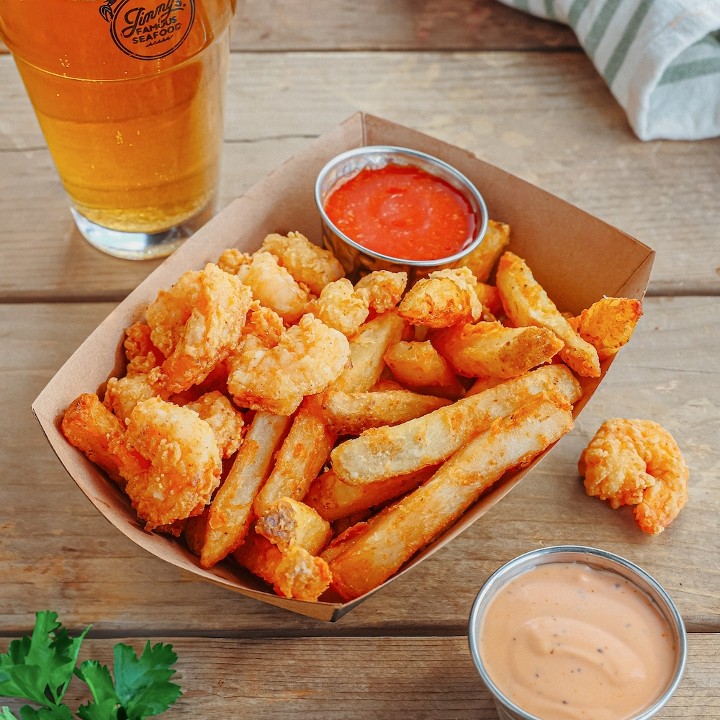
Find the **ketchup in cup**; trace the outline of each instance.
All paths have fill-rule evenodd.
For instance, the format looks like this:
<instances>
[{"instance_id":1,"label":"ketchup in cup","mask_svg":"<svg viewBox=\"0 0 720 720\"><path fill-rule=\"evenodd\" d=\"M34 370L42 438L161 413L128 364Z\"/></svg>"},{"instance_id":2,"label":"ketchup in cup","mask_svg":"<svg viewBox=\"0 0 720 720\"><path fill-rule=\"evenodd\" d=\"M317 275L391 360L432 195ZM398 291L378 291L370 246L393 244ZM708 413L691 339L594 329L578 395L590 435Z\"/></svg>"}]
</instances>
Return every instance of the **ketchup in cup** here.
<instances>
[{"instance_id":1,"label":"ketchup in cup","mask_svg":"<svg viewBox=\"0 0 720 720\"><path fill-rule=\"evenodd\" d=\"M390 146L365 146L342 153L331 160L319 173L315 187L315 199L323 224L323 240L343 264L348 274L379 269L406 270L411 278L420 267L426 272L453 264L474 250L483 240L488 225L488 214L484 199L472 182L455 168L435 157L413 149Z\"/></svg>"},{"instance_id":2,"label":"ketchup in cup","mask_svg":"<svg viewBox=\"0 0 720 720\"><path fill-rule=\"evenodd\" d=\"M407 260L437 260L454 255L461 250L474 235L477 225L477 218L467 198L462 193L447 182L418 167L390 163L380 169L365 168L331 192L325 204L325 211L335 226L351 239L366 248L391 257Z\"/></svg>"}]
</instances>

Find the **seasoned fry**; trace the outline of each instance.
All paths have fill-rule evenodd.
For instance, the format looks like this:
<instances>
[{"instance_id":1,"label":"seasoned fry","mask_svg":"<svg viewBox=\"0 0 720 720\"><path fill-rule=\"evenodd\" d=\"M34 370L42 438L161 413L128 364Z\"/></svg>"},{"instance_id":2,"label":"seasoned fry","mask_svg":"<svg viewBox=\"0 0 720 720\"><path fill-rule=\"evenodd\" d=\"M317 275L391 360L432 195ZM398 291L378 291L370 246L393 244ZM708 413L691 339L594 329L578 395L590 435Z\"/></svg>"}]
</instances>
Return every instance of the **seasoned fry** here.
<instances>
[{"instance_id":1,"label":"seasoned fry","mask_svg":"<svg viewBox=\"0 0 720 720\"><path fill-rule=\"evenodd\" d=\"M210 567L220 561L242 543L250 526L253 502L258 491L268 474L272 460L291 422L291 418L258 411L251 422L243 443L225 480L213 499L208 512L207 529L200 554L202 567Z\"/></svg>"},{"instance_id":2,"label":"seasoned fry","mask_svg":"<svg viewBox=\"0 0 720 720\"><path fill-rule=\"evenodd\" d=\"M396 572L407 560L433 540L462 514L479 496L508 470L526 464L571 429L573 420L568 406L562 408L544 395L529 401L513 414L498 420L488 429L470 442L450 460L425 484L370 520L367 530L329 561L333 587L347 600L354 599L375 588Z\"/></svg>"},{"instance_id":3,"label":"seasoned fry","mask_svg":"<svg viewBox=\"0 0 720 720\"><path fill-rule=\"evenodd\" d=\"M524 260L516 255L506 251L500 259L497 274L497 286L500 292L504 308L508 316L516 326L533 325L550 329L562 340L565 346L559 353L562 360L577 373L584 377L600 377L600 368L598 354L595 348L579 336L559 311L540 284L536 281Z\"/></svg>"},{"instance_id":4,"label":"seasoned fry","mask_svg":"<svg viewBox=\"0 0 720 720\"><path fill-rule=\"evenodd\" d=\"M254 512L259 517L267 513L274 504L283 497L299 500L303 499L311 483L322 469L337 438L336 434L327 426L318 402L314 397L308 397L304 401L293 420L290 429L277 454L274 466L266 482L257 495L254 502Z\"/></svg>"},{"instance_id":5,"label":"seasoned fry","mask_svg":"<svg viewBox=\"0 0 720 720\"><path fill-rule=\"evenodd\" d=\"M403 385L415 390L455 400L464 394L464 388L446 361L433 346L429 340L423 341L400 341L389 347L385 355L385 361L396 379Z\"/></svg>"},{"instance_id":6,"label":"seasoned fry","mask_svg":"<svg viewBox=\"0 0 720 720\"><path fill-rule=\"evenodd\" d=\"M261 249L274 255L281 265L286 268L297 282L306 286L312 294L318 295L326 285L343 277L345 273L341 264L331 252L309 241L305 236L298 232L290 232L285 236L275 233L267 235L263 241Z\"/></svg>"},{"instance_id":7,"label":"seasoned fry","mask_svg":"<svg viewBox=\"0 0 720 720\"><path fill-rule=\"evenodd\" d=\"M488 377L510 378L519 376L531 369L548 362L562 349L563 343L552 331L541 327L524 327L514 328L506 327L498 322L481 322L474 324L461 324L438 331L432 335L431 342L456 373L466 377Z\"/></svg>"},{"instance_id":8,"label":"seasoned fry","mask_svg":"<svg viewBox=\"0 0 720 720\"><path fill-rule=\"evenodd\" d=\"M339 434L351 434L356 435L371 427L377 427L385 425L394 425L421 416L438 408L447 405L450 401L444 398L420 394L401 389L390 389L367 392L356 392L352 393L336 390L329 390L323 395L322 406L325 417L330 426Z\"/></svg>"},{"instance_id":9,"label":"seasoned fry","mask_svg":"<svg viewBox=\"0 0 720 720\"><path fill-rule=\"evenodd\" d=\"M305 503L316 510L320 516L331 522L385 503L417 487L429 478L436 468L434 467L362 485L350 485L340 480L335 472L331 469L323 473L314 481L304 499Z\"/></svg>"},{"instance_id":10,"label":"seasoned fry","mask_svg":"<svg viewBox=\"0 0 720 720\"><path fill-rule=\"evenodd\" d=\"M510 237L510 228L507 224L489 219L488 228L483 240L477 248L460 261L460 265L468 267L480 283L486 282L490 276L499 258L508 244Z\"/></svg>"},{"instance_id":11,"label":"seasoned fry","mask_svg":"<svg viewBox=\"0 0 720 720\"><path fill-rule=\"evenodd\" d=\"M68 441L86 455L90 461L98 465L116 482L122 487L126 484L119 471L121 462L113 449L122 440L125 428L121 421L104 406L95 394L85 393L76 398L65 411L61 424L62 431Z\"/></svg>"},{"instance_id":12,"label":"seasoned fry","mask_svg":"<svg viewBox=\"0 0 720 720\"><path fill-rule=\"evenodd\" d=\"M250 571L270 584L278 595L299 600L314 601L328 588L331 580L331 574L326 561L312 555L302 547L294 546L284 552L260 534L250 532L245 542L232 554L236 560Z\"/></svg>"},{"instance_id":13,"label":"seasoned fry","mask_svg":"<svg viewBox=\"0 0 720 720\"><path fill-rule=\"evenodd\" d=\"M313 555L319 554L329 542L332 536L332 530L329 522L321 517L314 508L290 498L284 497L272 505L257 521L255 525L255 531L262 535L285 552L292 546L301 546Z\"/></svg>"},{"instance_id":14,"label":"seasoned fry","mask_svg":"<svg viewBox=\"0 0 720 720\"><path fill-rule=\"evenodd\" d=\"M596 348L600 360L603 361L615 355L629 340L642 313L642 304L640 300L629 298L604 297L586 309L577 317L569 319L569 323L580 336Z\"/></svg>"},{"instance_id":15,"label":"seasoned fry","mask_svg":"<svg viewBox=\"0 0 720 720\"><path fill-rule=\"evenodd\" d=\"M418 470L446 459L496 419L514 411L532 396L542 392L554 392L572 404L582 395L579 384L570 371L562 365L551 365L541 368L413 420L395 426L370 429L358 437L339 444L331 453L332 467L339 477L348 484L361 485Z\"/></svg>"},{"instance_id":16,"label":"seasoned fry","mask_svg":"<svg viewBox=\"0 0 720 720\"><path fill-rule=\"evenodd\" d=\"M304 396L319 393L329 386L343 371L351 354L346 336L310 315L305 315L297 325L293 325L284 332L276 346L268 347L254 335L246 336L241 349L229 358L229 369L228 388L236 404L240 407L262 410L281 415L291 415L299 406Z\"/></svg>"},{"instance_id":17,"label":"seasoned fry","mask_svg":"<svg viewBox=\"0 0 720 720\"><path fill-rule=\"evenodd\" d=\"M398 306L398 313L412 324L435 328L447 327L462 322L471 322L479 319L482 312L482 306L477 296L475 288L477 284L476 278L468 268L461 267L454 269L445 269L432 272L427 277L420 280L408 290Z\"/></svg>"}]
</instances>

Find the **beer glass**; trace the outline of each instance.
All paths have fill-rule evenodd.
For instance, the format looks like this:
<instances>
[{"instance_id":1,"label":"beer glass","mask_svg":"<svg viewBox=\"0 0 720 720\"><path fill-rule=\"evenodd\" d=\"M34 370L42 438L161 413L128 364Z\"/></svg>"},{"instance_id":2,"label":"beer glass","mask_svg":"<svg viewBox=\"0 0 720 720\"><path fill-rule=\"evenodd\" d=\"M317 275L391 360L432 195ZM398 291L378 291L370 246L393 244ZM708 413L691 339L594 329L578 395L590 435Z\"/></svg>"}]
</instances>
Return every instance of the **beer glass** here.
<instances>
[{"instance_id":1,"label":"beer glass","mask_svg":"<svg viewBox=\"0 0 720 720\"><path fill-rule=\"evenodd\" d=\"M12 52L62 183L70 199L71 211L81 234L96 248L120 258L141 259L168 255L213 214L218 184L223 133L224 90L229 51L229 35L235 0L0 0L0 35Z\"/></svg>"}]
</instances>

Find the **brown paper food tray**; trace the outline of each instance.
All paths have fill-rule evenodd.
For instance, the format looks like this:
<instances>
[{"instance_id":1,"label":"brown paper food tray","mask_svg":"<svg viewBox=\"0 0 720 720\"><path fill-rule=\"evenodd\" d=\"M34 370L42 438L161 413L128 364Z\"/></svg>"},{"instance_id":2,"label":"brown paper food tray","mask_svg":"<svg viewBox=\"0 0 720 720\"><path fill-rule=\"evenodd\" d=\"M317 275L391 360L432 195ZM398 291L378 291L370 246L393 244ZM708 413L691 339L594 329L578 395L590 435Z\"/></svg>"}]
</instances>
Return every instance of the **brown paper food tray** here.
<instances>
[{"instance_id":1,"label":"brown paper food tray","mask_svg":"<svg viewBox=\"0 0 720 720\"><path fill-rule=\"evenodd\" d=\"M122 342L125 328L139 318L147 304L155 299L159 289L171 286L185 270L202 268L207 262L214 262L225 248L236 246L248 252L257 248L267 233L298 230L317 242L321 236L320 220L314 205L314 180L324 164L336 154L357 146L382 144L410 147L436 156L455 166L475 183L485 197L491 217L511 224L511 249L524 258L560 309L576 313L604 295L643 298L655 253L637 240L542 190L476 158L468 152L380 118L359 112L271 173L202 228L131 293L82 344L39 395L32 408L58 458L85 495L114 526L148 552L191 573L256 599L322 620L335 621L373 593L369 593L349 603L333 602L312 603L277 597L264 584L229 560L210 570L205 570L180 542L166 536L145 533L127 499L110 480L62 437L58 423L65 408L80 393L97 391L112 376L123 371ZM395 577L408 571L468 527L513 488L546 453L528 467L503 478L438 539L410 562ZM577 415L602 379L583 382L585 395L574 411ZM603 364L603 378L610 365Z\"/></svg>"}]
</instances>

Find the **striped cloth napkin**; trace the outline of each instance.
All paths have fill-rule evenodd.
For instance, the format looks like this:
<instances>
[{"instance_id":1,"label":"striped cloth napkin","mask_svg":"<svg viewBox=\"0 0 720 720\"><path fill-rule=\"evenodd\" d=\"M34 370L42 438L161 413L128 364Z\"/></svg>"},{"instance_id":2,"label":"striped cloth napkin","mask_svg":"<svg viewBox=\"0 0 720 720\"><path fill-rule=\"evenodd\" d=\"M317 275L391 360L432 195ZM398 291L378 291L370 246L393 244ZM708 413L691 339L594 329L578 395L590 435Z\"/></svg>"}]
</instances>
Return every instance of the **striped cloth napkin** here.
<instances>
[{"instance_id":1,"label":"striped cloth napkin","mask_svg":"<svg viewBox=\"0 0 720 720\"><path fill-rule=\"evenodd\" d=\"M642 140L664 139L691 140L720 136L720 0L499 0L505 4L541 17L565 23L573 29L580 43L624 110L635 133Z\"/></svg>"}]
</instances>

